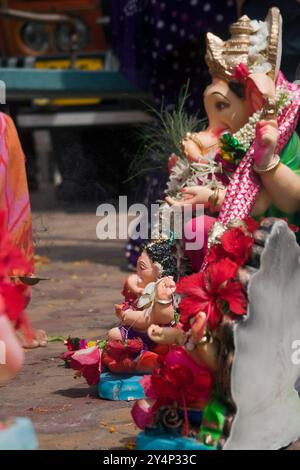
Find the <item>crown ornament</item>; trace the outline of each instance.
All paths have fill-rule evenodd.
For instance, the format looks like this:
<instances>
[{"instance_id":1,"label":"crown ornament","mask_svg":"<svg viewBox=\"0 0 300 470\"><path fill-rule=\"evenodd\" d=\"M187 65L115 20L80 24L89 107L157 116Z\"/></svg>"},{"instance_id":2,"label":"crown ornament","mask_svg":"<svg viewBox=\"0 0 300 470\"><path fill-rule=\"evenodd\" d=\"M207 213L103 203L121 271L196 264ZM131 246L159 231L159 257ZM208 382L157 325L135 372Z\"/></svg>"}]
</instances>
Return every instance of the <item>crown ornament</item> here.
<instances>
[{"instance_id":1,"label":"crown ornament","mask_svg":"<svg viewBox=\"0 0 300 470\"><path fill-rule=\"evenodd\" d=\"M248 67L250 73L262 71L275 80L280 67L281 55L282 19L278 8L274 7L269 10L265 21L252 20L246 15L242 16L239 20L231 25L230 30L231 38L225 42L217 36L211 33L207 33L207 46L206 61L211 75L221 78L227 81L232 80L232 76L236 67L241 63Z\"/></svg>"}]
</instances>

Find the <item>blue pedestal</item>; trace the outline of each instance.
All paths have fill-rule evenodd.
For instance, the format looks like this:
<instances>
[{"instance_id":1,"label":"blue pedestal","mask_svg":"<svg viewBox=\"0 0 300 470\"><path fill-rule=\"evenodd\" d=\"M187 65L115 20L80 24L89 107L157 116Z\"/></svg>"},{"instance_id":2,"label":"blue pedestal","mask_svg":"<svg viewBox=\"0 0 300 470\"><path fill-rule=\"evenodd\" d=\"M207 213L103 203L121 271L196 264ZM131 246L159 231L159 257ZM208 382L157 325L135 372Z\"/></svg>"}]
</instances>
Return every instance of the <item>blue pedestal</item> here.
<instances>
[{"instance_id":1,"label":"blue pedestal","mask_svg":"<svg viewBox=\"0 0 300 470\"><path fill-rule=\"evenodd\" d=\"M172 435L165 433L158 433L156 434L152 432L150 433L142 432L138 434L136 443L137 447L137 450L216 450L215 448L207 446L194 439L180 436L176 435Z\"/></svg>"},{"instance_id":2,"label":"blue pedestal","mask_svg":"<svg viewBox=\"0 0 300 470\"><path fill-rule=\"evenodd\" d=\"M139 382L142 378L142 375L136 375L114 374L107 372L101 374L100 381L98 385L98 391L99 397L104 399L116 401L130 401L140 399L145 397L143 388Z\"/></svg>"},{"instance_id":3,"label":"blue pedestal","mask_svg":"<svg viewBox=\"0 0 300 470\"><path fill-rule=\"evenodd\" d=\"M36 450L38 447L38 441L32 424L30 420L26 418L16 418L15 423L7 429L0 431L0 450Z\"/></svg>"}]
</instances>

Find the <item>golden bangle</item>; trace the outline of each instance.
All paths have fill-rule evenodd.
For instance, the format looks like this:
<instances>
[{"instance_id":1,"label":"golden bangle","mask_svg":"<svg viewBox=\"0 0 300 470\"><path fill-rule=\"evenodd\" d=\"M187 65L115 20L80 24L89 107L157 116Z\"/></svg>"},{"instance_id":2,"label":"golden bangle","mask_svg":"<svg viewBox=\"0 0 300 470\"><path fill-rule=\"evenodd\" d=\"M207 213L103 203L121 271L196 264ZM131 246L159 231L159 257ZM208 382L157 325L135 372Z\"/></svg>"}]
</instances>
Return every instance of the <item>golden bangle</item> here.
<instances>
[{"instance_id":1,"label":"golden bangle","mask_svg":"<svg viewBox=\"0 0 300 470\"><path fill-rule=\"evenodd\" d=\"M172 303L173 303L173 296L168 300L166 300L160 299L156 297L155 300L156 303L164 305L168 305Z\"/></svg>"},{"instance_id":2,"label":"golden bangle","mask_svg":"<svg viewBox=\"0 0 300 470\"><path fill-rule=\"evenodd\" d=\"M279 155L275 155L273 161L266 166L267 167L261 168L257 167L255 163L254 162L253 169L256 173L266 173L271 171L275 169L280 163L280 159Z\"/></svg>"},{"instance_id":3,"label":"golden bangle","mask_svg":"<svg viewBox=\"0 0 300 470\"><path fill-rule=\"evenodd\" d=\"M214 213L215 211L216 213L219 197L220 188L219 190L218 186L210 196L209 196L208 200L208 204L210 212Z\"/></svg>"}]
</instances>

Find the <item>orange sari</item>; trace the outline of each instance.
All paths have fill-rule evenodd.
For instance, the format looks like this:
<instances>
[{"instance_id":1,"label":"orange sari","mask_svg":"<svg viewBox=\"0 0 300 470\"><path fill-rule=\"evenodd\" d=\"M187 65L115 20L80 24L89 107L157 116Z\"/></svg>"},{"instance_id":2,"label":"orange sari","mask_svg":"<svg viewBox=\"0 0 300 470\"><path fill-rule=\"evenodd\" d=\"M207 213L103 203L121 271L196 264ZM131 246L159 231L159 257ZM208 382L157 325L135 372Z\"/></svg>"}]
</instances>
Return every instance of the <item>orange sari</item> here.
<instances>
[{"instance_id":1,"label":"orange sari","mask_svg":"<svg viewBox=\"0 0 300 470\"><path fill-rule=\"evenodd\" d=\"M7 114L0 113L0 207L6 214L7 229L11 234L14 244L22 250L27 260L33 263L34 249L33 251L32 223L30 203L25 166L25 158L15 126L11 118Z\"/></svg>"}]
</instances>

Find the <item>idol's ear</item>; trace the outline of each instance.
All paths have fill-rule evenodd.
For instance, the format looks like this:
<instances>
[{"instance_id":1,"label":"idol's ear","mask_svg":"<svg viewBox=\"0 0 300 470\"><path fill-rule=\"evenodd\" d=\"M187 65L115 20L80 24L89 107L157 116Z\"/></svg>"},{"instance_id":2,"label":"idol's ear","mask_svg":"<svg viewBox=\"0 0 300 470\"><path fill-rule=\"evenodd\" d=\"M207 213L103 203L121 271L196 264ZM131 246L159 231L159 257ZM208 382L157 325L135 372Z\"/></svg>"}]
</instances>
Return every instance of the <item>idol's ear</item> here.
<instances>
[{"instance_id":1,"label":"idol's ear","mask_svg":"<svg viewBox=\"0 0 300 470\"><path fill-rule=\"evenodd\" d=\"M261 109L264 105L267 98L275 99L276 90L274 82L269 76L262 72L258 72L249 75L247 79L245 92L247 101L249 108L249 114L252 114L257 111Z\"/></svg>"}]
</instances>

